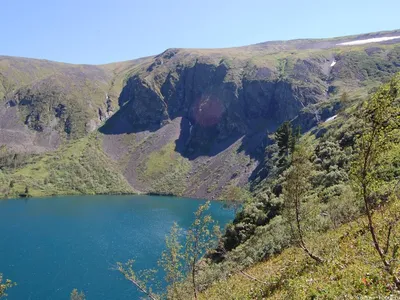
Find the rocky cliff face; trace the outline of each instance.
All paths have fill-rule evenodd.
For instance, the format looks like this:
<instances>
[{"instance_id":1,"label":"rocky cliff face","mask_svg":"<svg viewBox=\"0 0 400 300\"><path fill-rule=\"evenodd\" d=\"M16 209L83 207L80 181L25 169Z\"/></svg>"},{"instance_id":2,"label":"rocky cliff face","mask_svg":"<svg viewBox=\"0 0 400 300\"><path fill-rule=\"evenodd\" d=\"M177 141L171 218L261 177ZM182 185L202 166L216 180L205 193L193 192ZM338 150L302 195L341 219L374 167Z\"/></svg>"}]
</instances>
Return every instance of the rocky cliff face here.
<instances>
[{"instance_id":1,"label":"rocky cliff face","mask_svg":"<svg viewBox=\"0 0 400 300\"><path fill-rule=\"evenodd\" d=\"M119 100L121 110L116 120L105 127L105 133L111 133L132 132L140 130L157 130L175 118L182 117L188 121L189 135L185 137L185 150L188 154L197 152L206 153L213 143L218 143L234 136L238 137L260 131L272 131L282 122L295 118L304 107L326 100L328 88L327 77L322 70L327 60L319 61L312 59L306 61L300 60L295 62L292 73L283 77L274 69L244 66L243 68L231 67L225 63L222 57L218 63L207 62L207 57L193 57L193 64L185 65L180 63L180 59L170 60L164 57L171 56L168 52L155 59L161 59L163 63L156 66L149 66L144 73L136 74L129 78L121 93ZM124 126L118 128L118 122L123 122ZM179 51L175 51L175 56L180 56Z\"/></svg>"},{"instance_id":2,"label":"rocky cliff face","mask_svg":"<svg viewBox=\"0 0 400 300\"><path fill-rule=\"evenodd\" d=\"M119 98L121 109L117 122L105 129L109 133L131 132L139 130L157 130L175 118L181 117L187 120L191 130L186 142L186 150L190 153L207 149L212 143L221 141L233 136L240 136L259 131L272 131L282 122L296 118L305 107L331 100L339 93L355 87L361 91L365 81L372 82L380 77L377 73L393 74L397 70L398 58L387 60L377 56L371 57L364 52L360 63L354 61L360 57L359 52L341 54L336 54L334 50L311 53L306 59L290 53L280 53L280 58L266 64L261 61L260 65L251 65L251 59L240 61L235 64L226 62L223 54L211 58L207 56L195 56L185 62L186 51L170 50L157 57L151 65L146 66L128 79ZM397 57L400 48L396 47L388 51L385 56ZM347 77L348 72L359 74L359 78ZM318 122L321 112L316 110L315 117ZM123 127L118 128L118 122L124 123ZM374 60L372 71L370 60ZM361 65L366 63L366 69Z\"/></svg>"},{"instance_id":3,"label":"rocky cliff face","mask_svg":"<svg viewBox=\"0 0 400 300\"><path fill-rule=\"evenodd\" d=\"M268 45L264 48L251 48L232 50L199 51L180 49L170 49L137 68L128 76L119 98L120 111L109 120L101 130L105 135L105 150L111 155L116 147L129 149L118 160L124 163L124 171L134 187L149 192L177 193L174 188L177 184L181 195L212 198L223 196L232 186L244 186L257 171L257 167L262 157L268 134L273 132L283 121L292 120L306 131L335 113L340 106L340 98L343 93L364 95L381 81L398 71L400 47L396 44L380 45L373 51L369 48L336 48L334 44L323 44L322 49L310 43L304 44L305 50L298 51L301 43L297 42L294 47L290 45L278 52ZM175 154L170 161L172 167L162 176L182 169L183 160L187 160L185 176L163 181L145 176L154 157L141 153L161 153L173 142ZM115 135L124 135L124 147Z\"/></svg>"}]
</instances>

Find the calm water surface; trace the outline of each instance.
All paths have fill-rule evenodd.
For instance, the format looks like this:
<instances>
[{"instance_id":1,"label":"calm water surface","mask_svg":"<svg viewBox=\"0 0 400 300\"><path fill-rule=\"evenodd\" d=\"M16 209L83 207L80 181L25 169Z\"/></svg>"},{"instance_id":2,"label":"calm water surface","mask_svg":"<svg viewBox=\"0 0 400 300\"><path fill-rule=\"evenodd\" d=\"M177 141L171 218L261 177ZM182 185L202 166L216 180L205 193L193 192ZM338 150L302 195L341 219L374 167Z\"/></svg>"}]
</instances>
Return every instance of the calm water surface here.
<instances>
[{"instance_id":1,"label":"calm water surface","mask_svg":"<svg viewBox=\"0 0 400 300\"><path fill-rule=\"evenodd\" d=\"M164 247L164 238L175 220L183 229L188 227L193 220L193 212L205 201L183 198L147 196L81 196L77 197L62 197L21 200L17 199L0 201L0 272L19 284L8 291L8 300L43 299L68 299L73 287L84 291L88 300L137 299L141 296L131 284L117 271L113 270L117 261L124 262L131 258L136 259L136 269L157 268L157 262ZM233 219L233 212L223 208L223 203L213 202L210 209L211 215L223 226Z\"/></svg>"}]
</instances>

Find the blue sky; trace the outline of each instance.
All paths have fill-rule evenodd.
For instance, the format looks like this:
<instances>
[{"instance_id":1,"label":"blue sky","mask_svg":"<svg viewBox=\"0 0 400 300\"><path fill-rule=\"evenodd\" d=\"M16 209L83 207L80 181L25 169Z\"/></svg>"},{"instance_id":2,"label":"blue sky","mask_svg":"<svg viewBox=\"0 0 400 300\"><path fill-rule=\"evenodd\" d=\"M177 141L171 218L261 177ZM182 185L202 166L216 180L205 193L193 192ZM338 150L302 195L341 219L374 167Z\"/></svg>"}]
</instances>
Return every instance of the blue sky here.
<instances>
[{"instance_id":1,"label":"blue sky","mask_svg":"<svg viewBox=\"0 0 400 300\"><path fill-rule=\"evenodd\" d=\"M40 58L65 62L96 64L127 60L159 53L170 47L203 48L228 47L246 45L271 40L283 40L297 38L329 37L400 28L399 14L400 8L400 0L337 0L333 1L311 0L201 0L140 0L1 0L0 5L1 9L0 22L1 33L0 46L0 55L7 55Z\"/></svg>"}]
</instances>

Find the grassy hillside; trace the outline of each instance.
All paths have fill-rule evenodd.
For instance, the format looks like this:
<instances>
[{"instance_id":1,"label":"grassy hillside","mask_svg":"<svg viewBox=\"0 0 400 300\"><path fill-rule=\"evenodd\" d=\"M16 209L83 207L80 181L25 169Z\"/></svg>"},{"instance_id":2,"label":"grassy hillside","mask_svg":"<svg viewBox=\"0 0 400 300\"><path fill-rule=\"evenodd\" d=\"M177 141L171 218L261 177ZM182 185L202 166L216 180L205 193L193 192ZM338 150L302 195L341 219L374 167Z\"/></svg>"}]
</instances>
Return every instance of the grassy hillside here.
<instances>
[{"instance_id":1,"label":"grassy hillside","mask_svg":"<svg viewBox=\"0 0 400 300\"><path fill-rule=\"evenodd\" d=\"M226 280L222 280L211 285L211 287L202 293L200 299L308 299L359 299L359 297L369 297L373 299L382 299L390 296L396 299L400 294L394 287L390 276L382 269L380 260L371 244L371 238L366 227L367 218L363 217L355 221L341 226L322 235L313 235L307 241L312 249L322 255L327 261L323 264L318 264L307 256L300 248L292 247L285 250L280 254L272 256L266 261L258 263L242 272L234 273ZM391 210L395 213L400 213L398 204L376 213L376 220L379 225L378 232L382 232L387 210ZM398 244L400 240L397 235L393 243ZM380 235L381 240L386 236Z\"/></svg>"},{"instance_id":2,"label":"grassy hillside","mask_svg":"<svg viewBox=\"0 0 400 300\"><path fill-rule=\"evenodd\" d=\"M133 193L134 191L127 182L117 167L102 151L100 147L100 138L96 133L92 135L70 143L53 152L39 155L30 156L25 156L16 168L13 167L14 155L13 153L8 166L0 170L0 190L6 197L31 196L69 195L78 194L108 194Z\"/></svg>"},{"instance_id":3,"label":"grassy hillside","mask_svg":"<svg viewBox=\"0 0 400 300\"><path fill-rule=\"evenodd\" d=\"M175 143L169 143L158 151L152 152L143 164L138 170L139 175L144 181L151 182L151 192L166 194L182 195L185 188L185 181L190 170L191 166L187 159L182 158L179 154L174 151Z\"/></svg>"}]
</instances>

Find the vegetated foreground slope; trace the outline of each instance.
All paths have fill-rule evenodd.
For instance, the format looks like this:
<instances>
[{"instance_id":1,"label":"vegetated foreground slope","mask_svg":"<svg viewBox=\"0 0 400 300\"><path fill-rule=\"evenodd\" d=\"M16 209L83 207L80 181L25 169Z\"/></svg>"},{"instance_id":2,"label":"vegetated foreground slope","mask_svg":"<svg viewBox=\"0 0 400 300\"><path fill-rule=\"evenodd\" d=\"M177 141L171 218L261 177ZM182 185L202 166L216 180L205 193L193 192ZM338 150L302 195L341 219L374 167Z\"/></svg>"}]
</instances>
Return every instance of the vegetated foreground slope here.
<instances>
[{"instance_id":1,"label":"vegetated foreground slope","mask_svg":"<svg viewBox=\"0 0 400 300\"><path fill-rule=\"evenodd\" d=\"M228 279L216 282L208 289L202 293L199 299L294 299L359 299L363 297L367 299L398 299L399 293L391 288L392 279L380 266L381 262L374 249L366 226L367 218L361 218L355 221L323 234L316 235L309 239L309 244L314 250L323 255L326 260L325 264L317 264L304 254L300 248L292 247L285 250L280 254L272 257L265 261L257 263L244 271L235 273ZM385 212L380 212L377 216L378 232L382 231L385 227ZM393 244L399 244L398 236L394 236ZM399 213L399 207L389 208L394 209L394 213ZM384 241L385 236L381 234L379 238Z\"/></svg>"},{"instance_id":2,"label":"vegetated foreground slope","mask_svg":"<svg viewBox=\"0 0 400 300\"><path fill-rule=\"evenodd\" d=\"M289 122L285 122L271 137L274 142L266 148L266 159L260 166L256 178L252 183L252 195L227 228L217 248L209 251L197 269L196 276L197 291L202 291L201 299L355 299L364 296L374 298L391 297L396 300L400 295L397 277L400 269L398 257L399 242L400 152L400 72L388 82L364 98L343 97L343 106L335 117L321 123L301 136ZM184 299L193 294L193 284L188 280L168 291L173 299Z\"/></svg>"},{"instance_id":3,"label":"vegetated foreground slope","mask_svg":"<svg viewBox=\"0 0 400 300\"><path fill-rule=\"evenodd\" d=\"M340 99L343 93L362 96L400 69L400 39L395 39L353 46L339 44L359 40L400 35L399 31L393 31L333 39L269 42L250 46L227 49L169 49L159 55L132 61L99 66L73 65L37 60L7 57L0 57L0 96L3 100L0 106L0 144L7 146L8 153L21 152L37 153L57 150L64 145L83 138L100 127L102 149L112 161L116 172L122 173L133 189L143 192L164 193L206 198L224 198L233 188L246 186L251 179L256 177L263 159L265 146L270 142L267 137L284 121L293 120L305 130L333 115L340 106ZM6 172L19 172L17 167ZM18 186L31 184L25 181Z\"/></svg>"}]
</instances>

